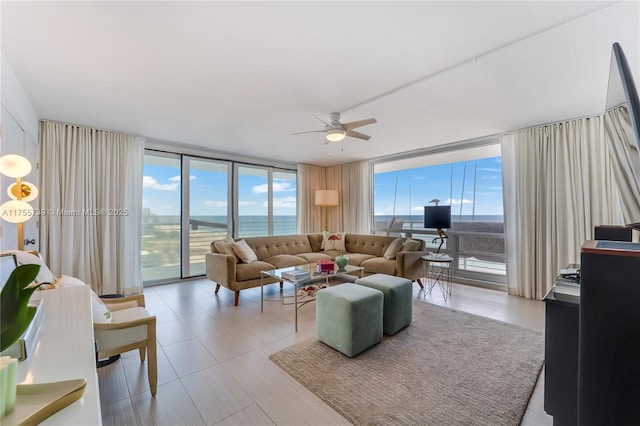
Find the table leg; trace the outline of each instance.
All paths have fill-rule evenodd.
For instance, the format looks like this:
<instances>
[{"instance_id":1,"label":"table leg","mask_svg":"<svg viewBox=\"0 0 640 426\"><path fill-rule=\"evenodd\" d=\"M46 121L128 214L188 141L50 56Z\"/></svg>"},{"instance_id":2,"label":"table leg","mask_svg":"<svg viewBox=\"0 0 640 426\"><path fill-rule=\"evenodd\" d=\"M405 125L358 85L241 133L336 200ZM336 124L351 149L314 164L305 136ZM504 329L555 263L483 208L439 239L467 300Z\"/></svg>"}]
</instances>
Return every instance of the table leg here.
<instances>
[{"instance_id":1,"label":"table leg","mask_svg":"<svg viewBox=\"0 0 640 426\"><path fill-rule=\"evenodd\" d=\"M261 314L263 311L263 304L264 300L263 287L263 277L261 273L260 283L261 289Z\"/></svg>"},{"instance_id":2,"label":"table leg","mask_svg":"<svg viewBox=\"0 0 640 426\"><path fill-rule=\"evenodd\" d=\"M293 284L294 290L294 300L295 320L295 330L297 333L298 329L298 295L297 286L294 282Z\"/></svg>"}]
</instances>

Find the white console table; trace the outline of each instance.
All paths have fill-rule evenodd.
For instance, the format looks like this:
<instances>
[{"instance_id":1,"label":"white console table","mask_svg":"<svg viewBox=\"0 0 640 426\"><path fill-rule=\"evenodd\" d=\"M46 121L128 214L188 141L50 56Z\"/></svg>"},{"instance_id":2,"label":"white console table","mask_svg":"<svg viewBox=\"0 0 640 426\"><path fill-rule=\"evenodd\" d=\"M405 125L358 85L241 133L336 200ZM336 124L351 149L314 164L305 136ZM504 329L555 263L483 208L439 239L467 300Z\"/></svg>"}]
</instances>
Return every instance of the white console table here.
<instances>
[{"instance_id":1,"label":"white console table","mask_svg":"<svg viewBox=\"0 0 640 426\"><path fill-rule=\"evenodd\" d=\"M44 318L39 331L35 351L24 361L18 364L18 383L43 383L77 379L87 380L83 396L78 400L49 417L41 425L102 425L98 383L95 359L94 338L89 287L74 287L72 288L62 288L34 293L35 298L43 299Z\"/></svg>"}]
</instances>

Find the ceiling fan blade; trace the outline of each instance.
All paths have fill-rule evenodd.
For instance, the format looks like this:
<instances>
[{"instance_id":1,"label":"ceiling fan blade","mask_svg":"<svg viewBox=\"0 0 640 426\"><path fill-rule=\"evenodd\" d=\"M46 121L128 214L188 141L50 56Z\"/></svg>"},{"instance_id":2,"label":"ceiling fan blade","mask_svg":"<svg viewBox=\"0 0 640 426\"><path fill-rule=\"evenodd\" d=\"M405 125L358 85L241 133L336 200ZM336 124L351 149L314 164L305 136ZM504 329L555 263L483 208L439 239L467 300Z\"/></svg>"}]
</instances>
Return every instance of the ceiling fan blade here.
<instances>
[{"instance_id":1,"label":"ceiling fan blade","mask_svg":"<svg viewBox=\"0 0 640 426\"><path fill-rule=\"evenodd\" d=\"M324 130L320 130L308 131L292 133L291 135L307 134L307 133L326 132L326 130L322 129Z\"/></svg>"},{"instance_id":2,"label":"ceiling fan blade","mask_svg":"<svg viewBox=\"0 0 640 426\"><path fill-rule=\"evenodd\" d=\"M313 116L327 126L332 129L336 127L329 121L325 118L321 116L317 115Z\"/></svg>"},{"instance_id":3,"label":"ceiling fan blade","mask_svg":"<svg viewBox=\"0 0 640 426\"><path fill-rule=\"evenodd\" d=\"M371 137L367 135L356 131L350 130L348 131L346 131L346 136L351 137L357 138L365 140L369 140L370 138Z\"/></svg>"},{"instance_id":4,"label":"ceiling fan blade","mask_svg":"<svg viewBox=\"0 0 640 426\"><path fill-rule=\"evenodd\" d=\"M344 129L348 131L349 130L375 123L378 121L374 118L370 118L368 119L367 119L345 123L343 125Z\"/></svg>"}]
</instances>

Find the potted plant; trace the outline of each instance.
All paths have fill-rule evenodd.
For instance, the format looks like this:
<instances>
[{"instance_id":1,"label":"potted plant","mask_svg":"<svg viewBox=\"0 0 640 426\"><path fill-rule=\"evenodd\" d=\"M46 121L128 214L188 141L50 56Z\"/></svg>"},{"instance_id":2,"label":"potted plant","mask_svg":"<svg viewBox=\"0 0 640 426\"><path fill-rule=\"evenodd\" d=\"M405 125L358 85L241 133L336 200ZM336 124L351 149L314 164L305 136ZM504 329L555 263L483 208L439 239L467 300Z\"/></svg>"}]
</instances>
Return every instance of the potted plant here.
<instances>
[{"instance_id":1,"label":"potted plant","mask_svg":"<svg viewBox=\"0 0 640 426\"><path fill-rule=\"evenodd\" d=\"M32 321L36 313L36 307L28 306L28 302L36 286L31 286L39 271L40 265L20 265L11 273L0 294L0 352L5 350L18 340ZM16 395L17 362L16 358L3 357L0 361L0 377L1 381L0 385L4 392L0 398L0 418L14 410Z\"/></svg>"}]
</instances>

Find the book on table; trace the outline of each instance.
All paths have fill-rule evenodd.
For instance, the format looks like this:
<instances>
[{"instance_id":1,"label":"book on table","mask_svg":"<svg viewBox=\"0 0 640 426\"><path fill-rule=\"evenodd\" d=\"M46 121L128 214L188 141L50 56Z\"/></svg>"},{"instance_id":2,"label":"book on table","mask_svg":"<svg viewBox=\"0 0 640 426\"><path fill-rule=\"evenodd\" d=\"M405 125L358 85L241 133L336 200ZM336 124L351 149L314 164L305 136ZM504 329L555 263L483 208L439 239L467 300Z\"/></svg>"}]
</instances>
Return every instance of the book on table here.
<instances>
[{"instance_id":1,"label":"book on table","mask_svg":"<svg viewBox=\"0 0 640 426\"><path fill-rule=\"evenodd\" d=\"M297 269L292 269L294 270L287 271L283 271L281 274L282 278L288 279L289 280L298 281L310 278L310 274L308 271Z\"/></svg>"}]
</instances>

